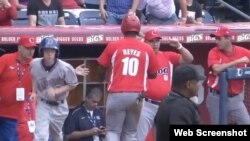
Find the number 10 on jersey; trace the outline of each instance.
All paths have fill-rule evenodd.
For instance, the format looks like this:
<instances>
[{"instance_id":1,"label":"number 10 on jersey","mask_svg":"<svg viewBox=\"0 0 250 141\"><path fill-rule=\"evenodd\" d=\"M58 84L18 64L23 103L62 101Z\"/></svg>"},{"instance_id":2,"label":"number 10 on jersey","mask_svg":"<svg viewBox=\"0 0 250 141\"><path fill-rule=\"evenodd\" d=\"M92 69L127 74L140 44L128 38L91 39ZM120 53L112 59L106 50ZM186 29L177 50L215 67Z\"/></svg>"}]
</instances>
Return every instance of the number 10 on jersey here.
<instances>
[{"instance_id":1,"label":"number 10 on jersey","mask_svg":"<svg viewBox=\"0 0 250 141\"><path fill-rule=\"evenodd\" d=\"M122 73L123 75L136 76L138 72L139 62L139 60L137 58L133 57L129 58L131 57L124 57L126 58L122 59L123 65L123 69Z\"/></svg>"}]
</instances>

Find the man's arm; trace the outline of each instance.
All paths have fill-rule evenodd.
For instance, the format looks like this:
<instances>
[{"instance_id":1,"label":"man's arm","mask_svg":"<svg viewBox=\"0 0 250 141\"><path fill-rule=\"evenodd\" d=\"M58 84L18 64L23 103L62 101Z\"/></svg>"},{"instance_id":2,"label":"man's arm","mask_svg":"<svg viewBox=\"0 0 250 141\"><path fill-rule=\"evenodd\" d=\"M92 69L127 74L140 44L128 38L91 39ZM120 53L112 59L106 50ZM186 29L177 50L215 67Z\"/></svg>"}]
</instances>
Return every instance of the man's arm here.
<instances>
[{"instance_id":1,"label":"man's arm","mask_svg":"<svg viewBox=\"0 0 250 141\"><path fill-rule=\"evenodd\" d=\"M180 64L187 63L191 63L194 59L194 58L190 51L188 50L184 47L182 45L178 40L172 39L170 40L169 41L169 45L173 47L178 50L181 55L179 62Z\"/></svg>"},{"instance_id":2,"label":"man's arm","mask_svg":"<svg viewBox=\"0 0 250 141\"><path fill-rule=\"evenodd\" d=\"M185 48L186 47L181 47L179 50L179 52L181 55L179 62L181 64L188 63L192 63L194 59L194 58L190 51Z\"/></svg>"},{"instance_id":3,"label":"man's arm","mask_svg":"<svg viewBox=\"0 0 250 141\"><path fill-rule=\"evenodd\" d=\"M103 130L96 127L93 128L88 130L80 131L75 131L67 135L66 136L67 139L72 140L80 139L81 138L90 136L97 135L103 131Z\"/></svg>"},{"instance_id":4,"label":"man's arm","mask_svg":"<svg viewBox=\"0 0 250 141\"><path fill-rule=\"evenodd\" d=\"M73 90L76 86L69 85L65 85L54 89L55 93L55 95L56 95L60 94L58 95L63 94L66 92Z\"/></svg>"},{"instance_id":5,"label":"man's arm","mask_svg":"<svg viewBox=\"0 0 250 141\"><path fill-rule=\"evenodd\" d=\"M238 59L227 63L219 64L213 64L212 67L211 67L214 73L214 74L218 74L226 69L234 66L241 63L249 63L249 57L248 59L245 55L244 57Z\"/></svg>"},{"instance_id":6,"label":"man's arm","mask_svg":"<svg viewBox=\"0 0 250 141\"><path fill-rule=\"evenodd\" d=\"M59 17L58 20L58 24L61 25L65 25L65 21L64 17Z\"/></svg>"},{"instance_id":7,"label":"man's arm","mask_svg":"<svg viewBox=\"0 0 250 141\"><path fill-rule=\"evenodd\" d=\"M99 0L99 7L101 11L103 9L104 11L105 0Z\"/></svg>"},{"instance_id":8,"label":"man's arm","mask_svg":"<svg viewBox=\"0 0 250 141\"><path fill-rule=\"evenodd\" d=\"M82 64L78 66L75 68L75 73L78 75L83 76L87 76L89 73L89 68L85 67L85 64Z\"/></svg>"},{"instance_id":9,"label":"man's arm","mask_svg":"<svg viewBox=\"0 0 250 141\"><path fill-rule=\"evenodd\" d=\"M36 26L37 18L37 16L35 15L29 15L29 20L30 26Z\"/></svg>"},{"instance_id":10,"label":"man's arm","mask_svg":"<svg viewBox=\"0 0 250 141\"><path fill-rule=\"evenodd\" d=\"M101 13L101 17L105 20L107 20L108 16L107 12L104 7L105 5L105 0L99 0L99 8Z\"/></svg>"},{"instance_id":11,"label":"man's arm","mask_svg":"<svg viewBox=\"0 0 250 141\"><path fill-rule=\"evenodd\" d=\"M185 24L187 20L187 9L186 0L179 0L180 10L181 8L181 12L182 18L181 16L180 22L183 24Z\"/></svg>"},{"instance_id":12,"label":"man's arm","mask_svg":"<svg viewBox=\"0 0 250 141\"><path fill-rule=\"evenodd\" d=\"M133 0L132 6L130 10L128 11L134 13L135 13L140 1L141 0Z\"/></svg>"},{"instance_id":13,"label":"man's arm","mask_svg":"<svg viewBox=\"0 0 250 141\"><path fill-rule=\"evenodd\" d=\"M36 83L34 79L32 79L32 90L31 95L29 99L31 101L35 101L36 97L37 90Z\"/></svg>"}]
</instances>

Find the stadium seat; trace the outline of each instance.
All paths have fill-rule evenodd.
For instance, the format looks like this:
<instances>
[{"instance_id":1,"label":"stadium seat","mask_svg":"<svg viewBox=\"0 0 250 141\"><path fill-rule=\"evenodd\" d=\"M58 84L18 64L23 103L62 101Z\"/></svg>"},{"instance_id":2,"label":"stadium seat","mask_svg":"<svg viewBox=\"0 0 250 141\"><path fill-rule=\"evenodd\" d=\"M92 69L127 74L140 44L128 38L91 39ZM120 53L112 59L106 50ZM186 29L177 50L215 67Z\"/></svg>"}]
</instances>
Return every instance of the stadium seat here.
<instances>
[{"instance_id":1,"label":"stadium seat","mask_svg":"<svg viewBox=\"0 0 250 141\"><path fill-rule=\"evenodd\" d=\"M64 17L66 26L67 25L79 25L78 19L76 18L74 14L68 11L64 11Z\"/></svg>"},{"instance_id":2,"label":"stadium seat","mask_svg":"<svg viewBox=\"0 0 250 141\"><path fill-rule=\"evenodd\" d=\"M214 17L206 10L203 10L202 14L203 16L203 23L215 23Z\"/></svg>"},{"instance_id":3,"label":"stadium seat","mask_svg":"<svg viewBox=\"0 0 250 141\"><path fill-rule=\"evenodd\" d=\"M101 18L100 11L95 9L88 9L90 10L83 11L81 12L79 17L80 25L104 25L105 23L105 21Z\"/></svg>"},{"instance_id":4,"label":"stadium seat","mask_svg":"<svg viewBox=\"0 0 250 141\"><path fill-rule=\"evenodd\" d=\"M12 25L15 26L28 26L29 24L29 19L27 13L27 11L18 11L18 14L16 19L12 20Z\"/></svg>"}]
</instances>

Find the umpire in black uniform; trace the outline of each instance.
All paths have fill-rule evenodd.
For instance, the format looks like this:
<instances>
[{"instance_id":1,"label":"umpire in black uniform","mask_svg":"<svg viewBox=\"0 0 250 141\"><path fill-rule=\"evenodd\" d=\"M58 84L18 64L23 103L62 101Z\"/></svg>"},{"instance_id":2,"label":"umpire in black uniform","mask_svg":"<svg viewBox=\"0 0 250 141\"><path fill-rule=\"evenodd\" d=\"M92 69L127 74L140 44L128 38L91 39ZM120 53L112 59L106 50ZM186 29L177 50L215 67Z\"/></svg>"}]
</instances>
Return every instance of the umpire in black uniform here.
<instances>
[{"instance_id":1,"label":"umpire in black uniform","mask_svg":"<svg viewBox=\"0 0 250 141\"><path fill-rule=\"evenodd\" d=\"M167 98L164 99L160 105L157 113L155 119L156 137L157 141L169 141L170 135L170 125L183 125L202 124L200 116L198 112L198 108L190 99L191 97L196 96L197 96L199 87L205 79L205 76L199 74L195 66L196 65L188 64L184 64L175 68L173 73L172 86L172 90Z\"/></svg>"}]
</instances>

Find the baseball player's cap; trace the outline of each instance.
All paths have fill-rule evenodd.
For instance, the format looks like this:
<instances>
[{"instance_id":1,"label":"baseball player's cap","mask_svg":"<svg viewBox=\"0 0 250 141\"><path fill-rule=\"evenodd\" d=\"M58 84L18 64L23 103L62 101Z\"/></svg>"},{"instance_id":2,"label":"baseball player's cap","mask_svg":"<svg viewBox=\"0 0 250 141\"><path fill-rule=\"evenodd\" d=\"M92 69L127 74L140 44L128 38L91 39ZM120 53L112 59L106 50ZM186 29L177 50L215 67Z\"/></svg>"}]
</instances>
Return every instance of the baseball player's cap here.
<instances>
[{"instance_id":1,"label":"baseball player's cap","mask_svg":"<svg viewBox=\"0 0 250 141\"><path fill-rule=\"evenodd\" d=\"M195 65L191 64L183 64L178 66L174 69L173 74L173 82L174 86L176 83L176 85L183 84L190 80L198 80L196 81L205 80L206 78L206 77L200 73L199 73L198 69Z\"/></svg>"},{"instance_id":2,"label":"baseball player's cap","mask_svg":"<svg viewBox=\"0 0 250 141\"><path fill-rule=\"evenodd\" d=\"M37 47L36 41L36 37L35 36L27 35L23 35L25 36L21 36L19 40L18 44L27 48L33 47Z\"/></svg>"},{"instance_id":3,"label":"baseball player's cap","mask_svg":"<svg viewBox=\"0 0 250 141\"><path fill-rule=\"evenodd\" d=\"M155 39L155 38L162 39L160 32L156 30L150 30L146 32L145 35L145 39L149 41Z\"/></svg>"},{"instance_id":4,"label":"baseball player's cap","mask_svg":"<svg viewBox=\"0 0 250 141\"><path fill-rule=\"evenodd\" d=\"M217 29L217 30L214 34L210 34L210 37L220 37L231 36L231 32L230 29L229 29L225 27L221 27Z\"/></svg>"}]
</instances>

